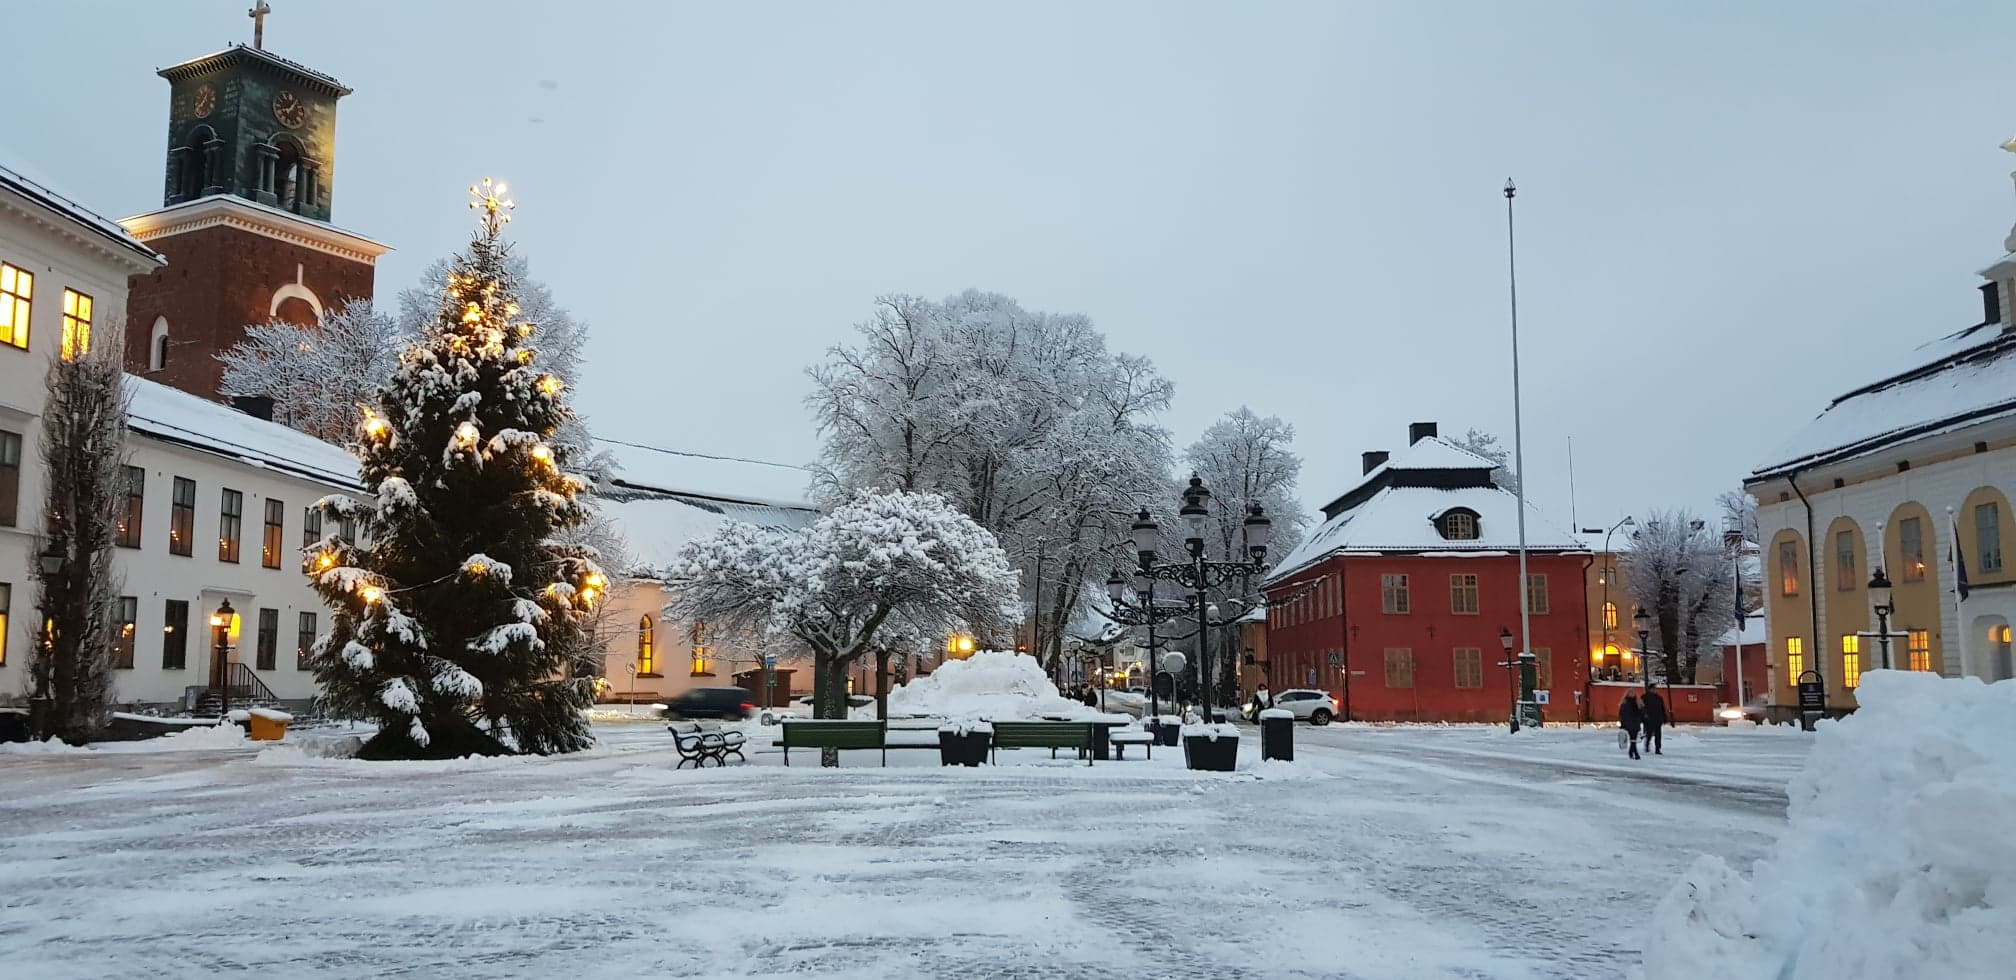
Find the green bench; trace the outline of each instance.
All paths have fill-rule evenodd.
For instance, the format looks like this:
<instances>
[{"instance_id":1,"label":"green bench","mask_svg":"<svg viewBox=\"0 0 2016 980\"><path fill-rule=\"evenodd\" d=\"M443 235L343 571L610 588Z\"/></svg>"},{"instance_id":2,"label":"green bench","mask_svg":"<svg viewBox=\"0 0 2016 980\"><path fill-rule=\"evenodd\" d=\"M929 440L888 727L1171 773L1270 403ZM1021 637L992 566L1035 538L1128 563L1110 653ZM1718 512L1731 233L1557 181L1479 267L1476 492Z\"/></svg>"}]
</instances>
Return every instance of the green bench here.
<instances>
[{"instance_id":1,"label":"green bench","mask_svg":"<svg viewBox=\"0 0 2016 980\"><path fill-rule=\"evenodd\" d=\"M998 766L998 749L1003 748L1050 748L1054 760L1057 750L1065 748L1078 750L1090 766L1094 736L1094 726L1090 724L1065 722L993 722L992 746L995 751L995 762Z\"/></svg>"},{"instance_id":2,"label":"green bench","mask_svg":"<svg viewBox=\"0 0 2016 980\"><path fill-rule=\"evenodd\" d=\"M824 720L792 721L788 720L781 723L781 732L776 744L784 750L785 765L789 766L789 752L791 748L876 749L882 751L882 763L886 767L887 753L885 733L885 722L877 720Z\"/></svg>"}]
</instances>

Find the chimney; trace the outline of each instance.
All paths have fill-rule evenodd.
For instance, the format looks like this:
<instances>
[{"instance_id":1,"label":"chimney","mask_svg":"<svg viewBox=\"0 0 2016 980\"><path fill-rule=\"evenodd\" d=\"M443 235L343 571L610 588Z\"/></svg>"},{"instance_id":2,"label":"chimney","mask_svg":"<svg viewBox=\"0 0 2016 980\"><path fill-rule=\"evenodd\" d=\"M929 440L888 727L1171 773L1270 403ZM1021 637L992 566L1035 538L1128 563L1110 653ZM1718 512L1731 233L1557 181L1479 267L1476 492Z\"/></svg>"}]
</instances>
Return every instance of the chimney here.
<instances>
[{"instance_id":1,"label":"chimney","mask_svg":"<svg viewBox=\"0 0 2016 980\"><path fill-rule=\"evenodd\" d=\"M1362 471L1361 475L1370 473L1389 459L1389 453L1385 451L1366 451L1361 454L1362 464Z\"/></svg>"},{"instance_id":2,"label":"chimney","mask_svg":"<svg viewBox=\"0 0 2016 980\"><path fill-rule=\"evenodd\" d=\"M1408 442L1410 446L1415 444L1425 438L1437 437L1438 433L1437 422L1416 422L1409 425L1408 433Z\"/></svg>"},{"instance_id":3,"label":"chimney","mask_svg":"<svg viewBox=\"0 0 2016 980\"><path fill-rule=\"evenodd\" d=\"M272 421L274 403L272 397L252 395L254 396L231 396L230 400L233 408L249 416L265 421Z\"/></svg>"},{"instance_id":4,"label":"chimney","mask_svg":"<svg viewBox=\"0 0 2016 980\"><path fill-rule=\"evenodd\" d=\"M1991 281L1980 286L1983 304L1983 324L2000 324L2003 320L1998 283Z\"/></svg>"}]
</instances>

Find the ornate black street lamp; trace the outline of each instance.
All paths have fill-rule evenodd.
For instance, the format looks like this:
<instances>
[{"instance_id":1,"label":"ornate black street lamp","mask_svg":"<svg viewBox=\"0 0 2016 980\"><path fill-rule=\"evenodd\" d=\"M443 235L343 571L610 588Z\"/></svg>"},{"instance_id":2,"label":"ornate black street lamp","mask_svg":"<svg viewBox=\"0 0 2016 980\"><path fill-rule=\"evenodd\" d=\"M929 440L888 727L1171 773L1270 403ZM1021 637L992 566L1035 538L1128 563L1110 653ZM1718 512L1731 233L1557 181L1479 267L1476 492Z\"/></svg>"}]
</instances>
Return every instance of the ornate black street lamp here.
<instances>
[{"instance_id":1,"label":"ornate black street lamp","mask_svg":"<svg viewBox=\"0 0 2016 980\"><path fill-rule=\"evenodd\" d=\"M1499 637L1504 658L1498 665L1506 669L1510 696L1509 730L1513 733L1520 732L1520 721L1519 702L1521 689L1516 671L1520 666L1520 660L1512 656L1514 638L1509 628L1502 628Z\"/></svg>"},{"instance_id":2,"label":"ornate black street lamp","mask_svg":"<svg viewBox=\"0 0 2016 980\"><path fill-rule=\"evenodd\" d=\"M1632 618L1640 640L1639 649L1639 667L1640 677L1649 684L1650 680L1649 670L1647 666L1649 653L1648 648L1651 618L1641 605L1634 613Z\"/></svg>"},{"instance_id":3,"label":"ornate black street lamp","mask_svg":"<svg viewBox=\"0 0 2016 980\"><path fill-rule=\"evenodd\" d=\"M1874 612L1878 619L1878 639L1882 669L1887 670L1891 668L1889 619L1895 610L1892 594L1892 584L1880 565L1874 572L1868 586Z\"/></svg>"},{"instance_id":4,"label":"ornate black street lamp","mask_svg":"<svg viewBox=\"0 0 2016 980\"><path fill-rule=\"evenodd\" d=\"M228 718L230 709L230 681L228 664L229 648L229 628L235 613L227 597L209 619L213 630L213 655L212 682L220 697L220 716Z\"/></svg>"},{"instance_id":5,"label":"ornate black street lamp","mask_svg":"<svg viewBox=\"0 0 2016 980\"><path fill-rule=\"evenodd\" d=\"M1198 627L1202 717L1210 722L1211 678L1208 642L1212 621L1207 608L1207 590L1238 580L1244 581L1265 568L1265 556L1271 537L1271 521L1257 503L1250 506L1242 527L1246 560L1209 561L1205 557L1205 525L1209 515L1210 493L1194 473L1182 496L1182 504L1178 512L1185 525L1185 544L1190 561L1161 564L1155 562L1160 530L1145 507L1139 512L1131 533L1139 568L1134 578L1135 590L1141 597L1137 606L1125 602L1125 585L1117 569L1106 582L1115 607L1114 619L1123 623L1148 626L1151 682L1151 711L1159 713L1159 703L1152 679L1158 674L1153 626L1166 618L1154 607L1154 582L1167 579L1190 591ZM1241 614L1253 602L1242 599Z\"/></svg>"}]
</instances>

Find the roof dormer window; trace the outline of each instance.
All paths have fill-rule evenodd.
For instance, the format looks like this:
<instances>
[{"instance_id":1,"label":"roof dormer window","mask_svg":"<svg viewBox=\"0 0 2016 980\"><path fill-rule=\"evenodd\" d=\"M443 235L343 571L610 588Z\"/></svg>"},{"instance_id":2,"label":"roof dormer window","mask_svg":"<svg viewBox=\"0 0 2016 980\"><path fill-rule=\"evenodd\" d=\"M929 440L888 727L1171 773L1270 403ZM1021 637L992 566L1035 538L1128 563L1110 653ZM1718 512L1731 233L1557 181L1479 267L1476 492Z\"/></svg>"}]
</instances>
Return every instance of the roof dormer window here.
<instances>
[{"instance_id":1,"label":"roof dormer window","mask_svg":"<svg viewBox=\"0 0 2016 980\"><path fill-rule=\"evenodd\" d=\"M1435 522L1438 531L1445 540L1465 541L1478 539L1479 535L1478 513L1466 508L1453 508L1436 517Z\"/></svg>"}]
</instances>

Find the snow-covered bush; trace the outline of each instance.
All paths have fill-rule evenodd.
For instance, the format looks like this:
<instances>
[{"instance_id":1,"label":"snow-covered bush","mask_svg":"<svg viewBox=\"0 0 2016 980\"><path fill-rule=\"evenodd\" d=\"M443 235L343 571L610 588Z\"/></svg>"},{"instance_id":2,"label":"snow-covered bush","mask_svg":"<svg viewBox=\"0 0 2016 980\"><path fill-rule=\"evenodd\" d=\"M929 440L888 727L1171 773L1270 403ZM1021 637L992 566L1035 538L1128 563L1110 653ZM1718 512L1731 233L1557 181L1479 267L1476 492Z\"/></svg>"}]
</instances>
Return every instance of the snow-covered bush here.
<instances>
[{"instance_id":1,"label":"snow-covered bush","mask_svg":"<svg viewBox=\"0 0 2016 980\"><path fill-rule=\"evenodd\" d=\"M1646 980L1747 980L2009 976L2016 965L2016 836L2007 832L2016 796L2016 682L1993 683L1884 670L1863 675L1855 716L1821 726L1805 770L1792 781L1786 833L1746 877L1715 856L1700 857L1658 906L1645 953Z\"/></svg>"}]
</instances>

